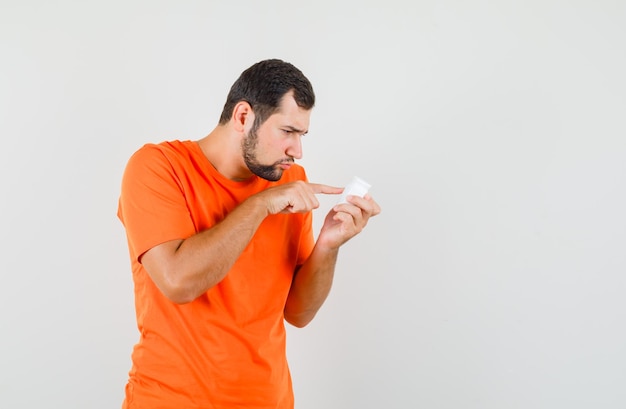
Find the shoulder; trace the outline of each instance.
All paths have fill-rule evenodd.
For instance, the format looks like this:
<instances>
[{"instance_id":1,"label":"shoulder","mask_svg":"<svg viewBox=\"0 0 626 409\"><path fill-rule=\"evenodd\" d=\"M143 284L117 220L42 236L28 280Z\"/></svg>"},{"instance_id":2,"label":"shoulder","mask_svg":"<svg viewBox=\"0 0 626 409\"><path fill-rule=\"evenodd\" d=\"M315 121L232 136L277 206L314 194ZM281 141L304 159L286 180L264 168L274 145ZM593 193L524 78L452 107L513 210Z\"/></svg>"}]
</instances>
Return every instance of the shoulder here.
<instances>
[{"instance_id":1,"label":"shoulder","mask_svg":"<svg viewBox=\"0 0 626 409\"><path fill-rule=\"evenodd\" d=\"M187 141L171 140L173 141L165 141L158 143L147 143L134 152L131 158L136 158L134 157L143 158L157 156L171 157L176 156L188 156L192 150L191 142Z\"/></svg>"},{"instance_id":2,"label":"shoulder","mask_svg":"<svg viewBox=\"0 0 626 409\"><path fill-rule=\"evenodd\" d=\"M189 141L172 140L158 143L147 143L134 152L131 156L128 162L128 167L138 166L145 167L158 166L161 164L168 164L175 167L178 164L186 164L190 158L197 154L194 149L193 144Z\"/></svg>"},{"instance_id":3,"label":"shoulder","mask_svg":"<svg viewBox=\"0 0 626 409\"><path fill-rule=\"evenodd\" d=\"M127 163L124 173L124 179L132 180L144 183L151 179L157 180L164 179L175 179L177 174L189 155L188 150L184 142L176 141L168 141L157 143L148 143L142 146L132 154Z\"/></svg>"}]
</instances>

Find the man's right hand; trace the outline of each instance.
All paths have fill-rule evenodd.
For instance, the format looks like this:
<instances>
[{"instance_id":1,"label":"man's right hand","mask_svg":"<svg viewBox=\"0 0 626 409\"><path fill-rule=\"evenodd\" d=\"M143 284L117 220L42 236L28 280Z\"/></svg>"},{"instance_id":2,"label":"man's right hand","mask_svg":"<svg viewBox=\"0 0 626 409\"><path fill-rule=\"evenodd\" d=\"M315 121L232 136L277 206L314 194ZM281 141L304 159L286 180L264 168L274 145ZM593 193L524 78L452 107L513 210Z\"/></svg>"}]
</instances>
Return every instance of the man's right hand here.
<instances>
[{"instance_id":1,"label":"man's right hand","mask_svg":"<svg viewBox=\"0 0 626 409\"><path fill-rule=\"evenodd\" d=\"M305 213L310 211L319 207L319 202L315 194L342 194L343 188L314 183L309 183L302 181L297 181L267 189L259 193L255 196L264 200L269 214L290 213Z\"/></svg>"}]
</instances>

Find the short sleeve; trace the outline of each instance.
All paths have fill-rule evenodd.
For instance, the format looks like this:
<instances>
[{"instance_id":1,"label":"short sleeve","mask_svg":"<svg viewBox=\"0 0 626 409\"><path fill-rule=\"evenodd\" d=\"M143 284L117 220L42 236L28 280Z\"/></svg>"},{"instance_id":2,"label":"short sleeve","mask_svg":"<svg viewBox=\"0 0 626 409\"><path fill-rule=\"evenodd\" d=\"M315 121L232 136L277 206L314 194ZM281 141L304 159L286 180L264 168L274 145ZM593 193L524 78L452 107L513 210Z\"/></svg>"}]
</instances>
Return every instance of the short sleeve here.
<instances>
[{"instance_id":1,"label":"short sleeve","mask_svg":"<svg viewBox=\"0 0 626 409\"><path fill-rule=\"evenodd\" d=\"M157 245L171 240L187 238L195 233L194 225L186 204L185 198L179 179L172 165L157 145L149 144L144 146L132 155L128 162L123 175L118 208L118 216L125 228L132 259L136 261L148 250Z\"/></svg>"}]
</instances>

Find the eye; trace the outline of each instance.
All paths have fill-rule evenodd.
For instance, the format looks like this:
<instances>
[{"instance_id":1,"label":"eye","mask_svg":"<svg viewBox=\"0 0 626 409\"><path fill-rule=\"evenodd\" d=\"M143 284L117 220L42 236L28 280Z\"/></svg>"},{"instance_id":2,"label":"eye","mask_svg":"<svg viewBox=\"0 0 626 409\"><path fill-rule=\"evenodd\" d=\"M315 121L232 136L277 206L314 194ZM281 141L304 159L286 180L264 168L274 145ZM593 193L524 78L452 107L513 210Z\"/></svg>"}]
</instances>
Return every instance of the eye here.
<instances>
[{"instance_id":1,"label":"eye","mask_svg":"<svg viewBox=\"0 0 626 409\"><path fill-rule=\"evenodd\" d=\"M285 136L290 137L297 136L301 138L301 137L305 136L308 132L304 132L300 130L296 129L288 128L281 128L280 130Z\"/></svg>"}]
</instances>

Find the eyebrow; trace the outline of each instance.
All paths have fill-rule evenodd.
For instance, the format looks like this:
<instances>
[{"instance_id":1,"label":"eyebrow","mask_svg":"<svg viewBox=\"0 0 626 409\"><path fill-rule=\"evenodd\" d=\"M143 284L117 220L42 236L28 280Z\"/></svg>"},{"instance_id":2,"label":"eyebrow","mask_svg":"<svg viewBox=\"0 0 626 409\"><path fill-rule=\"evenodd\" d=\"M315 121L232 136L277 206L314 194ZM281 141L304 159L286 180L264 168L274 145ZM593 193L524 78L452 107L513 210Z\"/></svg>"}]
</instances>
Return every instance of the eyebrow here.
<instances>
[{"instance_id":1,"label":"eyebrow","mask_svg":"<svg viewBox=\"0 0 626 409\"><path fill-rule=\"evenodd\" d=\"M296 128L290 125L286 125L282 127L285 128L293 132L299 133L303 135L307 134L308 132L308 130L304 130Z\"/></svg>"}]
</instances>

